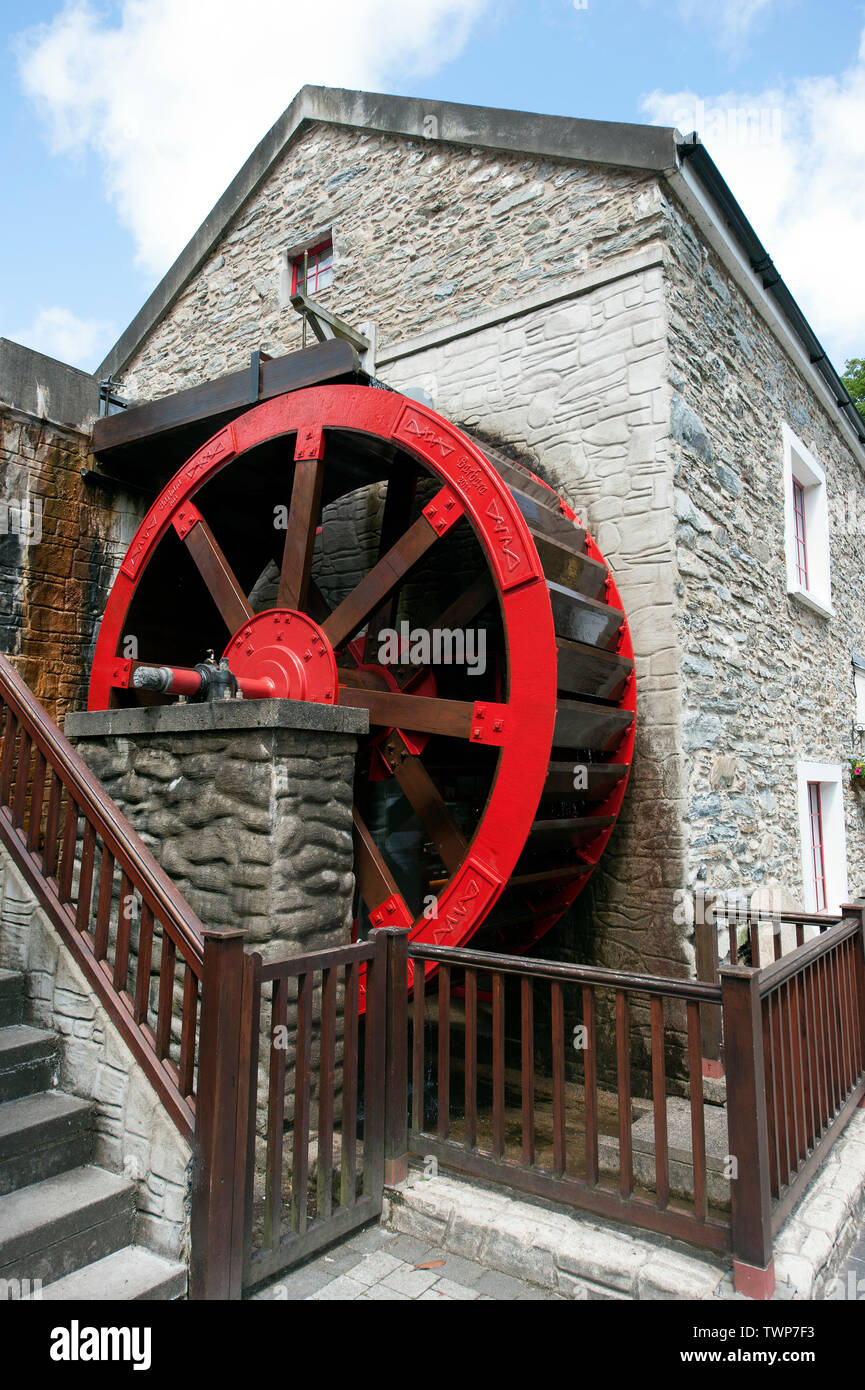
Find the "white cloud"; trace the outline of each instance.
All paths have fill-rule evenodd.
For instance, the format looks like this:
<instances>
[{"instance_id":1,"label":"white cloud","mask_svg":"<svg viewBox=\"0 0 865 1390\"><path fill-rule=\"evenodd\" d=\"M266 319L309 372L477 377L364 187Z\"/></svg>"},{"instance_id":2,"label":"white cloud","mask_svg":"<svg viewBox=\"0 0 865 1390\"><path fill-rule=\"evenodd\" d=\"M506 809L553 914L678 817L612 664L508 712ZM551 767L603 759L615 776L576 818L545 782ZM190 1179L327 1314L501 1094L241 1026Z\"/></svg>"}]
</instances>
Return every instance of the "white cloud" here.
<instances>
[{"instance_id":1,"label":"white cloud","mask_svg":"<svg viewBox=\"0 0 865 1390\"><path fill-rule=\"evenodd\" d=\"M107 321L79 317L62 306L51 306L37 312L30 325L9 335L16 341L37 351L91 372L116 337L115 325Z\"/></svg>"},{"instance_id":2,"label":"white cloud","mask_svg":"<svg viewBox=\"0 0 865 1390\"><path fill-rule=\"evenodd\" d=\"M676 125L687 134L695 127L839 371L847 358L865 353L865 279L861 272L865 221L865 31L856 61L838 77L802 78L785 86L756 93L731 92L699 96L691 91L653 92L643 100L643 109L654 124Z\"/></svg>"},{"instance_id":3,"label":"white cloud","mask_svg":"<svg viewBox=\"0 0 865 1390\"><path fill-rule=\"evenodd\" d=\"M732 56L741 56L745 48L745 41L774 0L716 0L708 6L704 0L679 0L678 9L681 16L689 22L700 22L708 27L717 45Z\"/></svg>"},{"instance_id":4,"label":"white cloud","mask_svg":"<svg viewBox=\"0 0 865 1390\"><path fill-rule=\"evenodd\" d=\"M400 0L332 0L318 7L294 0L261 0L241 5L235 0L123 0L110 18L85 0L68 0L58 17L20 37L19 64L23 86L47 120L56 151L96 151L104 167L109 195L136 242L139 264L159 274L172 262L256 144L302 86L307 83L376 89L386 82L431 72L458 54L487 0L427 0L417 5Z\"/></svg>"}]
</instances>

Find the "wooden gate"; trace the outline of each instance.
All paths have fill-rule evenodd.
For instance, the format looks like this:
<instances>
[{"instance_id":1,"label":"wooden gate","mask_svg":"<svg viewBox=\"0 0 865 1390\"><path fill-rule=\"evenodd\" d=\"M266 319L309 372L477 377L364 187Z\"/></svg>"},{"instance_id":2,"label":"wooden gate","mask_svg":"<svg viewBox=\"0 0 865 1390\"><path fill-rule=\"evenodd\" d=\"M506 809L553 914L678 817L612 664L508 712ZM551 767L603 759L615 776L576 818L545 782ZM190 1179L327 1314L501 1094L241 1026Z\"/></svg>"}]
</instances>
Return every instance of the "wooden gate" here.
<instances>
[{"instance_id":1,"label":"wooden gate","mask_svg":"<svg viewBox=\"0 0 865 1390\"><path fill-rule=\"evenodd\" d=\"M258 1082L250 1091L245 1173L246 1177L243 1287L251 1288L380 1215L383 1199L387 940L377 933L370 940L341 948L265 961L253 954L250 1073Z\"/></svg>"}]
</instances>

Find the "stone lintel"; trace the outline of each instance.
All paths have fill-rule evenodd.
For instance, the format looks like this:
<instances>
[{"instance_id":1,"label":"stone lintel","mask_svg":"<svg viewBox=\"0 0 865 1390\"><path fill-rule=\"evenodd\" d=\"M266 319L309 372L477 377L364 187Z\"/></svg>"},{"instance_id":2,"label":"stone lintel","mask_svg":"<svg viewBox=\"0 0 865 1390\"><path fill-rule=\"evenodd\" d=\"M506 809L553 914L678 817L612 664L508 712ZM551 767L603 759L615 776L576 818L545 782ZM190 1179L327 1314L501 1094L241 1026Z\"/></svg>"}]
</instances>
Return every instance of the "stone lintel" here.
<instances>
[{"instance_id":1,"label":"stone lintel","mask_svg":"<svg viewBox=\"0 0 865 1390\"><path fill-rule=\"evenodd\" d=\"M281 729L356 735L368 733L369 717L366 710L291 700L226 700L211 702L107 710L74 712L67 715L64 724L66 736L73 739L176 733L234 732Z\"/></svg>"}]
</instances>

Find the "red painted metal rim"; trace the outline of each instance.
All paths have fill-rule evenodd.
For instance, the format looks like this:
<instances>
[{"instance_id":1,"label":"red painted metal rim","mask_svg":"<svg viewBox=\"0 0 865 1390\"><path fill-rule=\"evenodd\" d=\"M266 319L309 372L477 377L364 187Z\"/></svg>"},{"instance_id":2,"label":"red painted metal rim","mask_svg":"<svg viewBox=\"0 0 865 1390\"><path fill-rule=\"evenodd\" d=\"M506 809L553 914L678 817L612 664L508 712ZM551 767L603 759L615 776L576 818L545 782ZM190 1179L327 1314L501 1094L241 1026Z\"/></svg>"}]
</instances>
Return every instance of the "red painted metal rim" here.
<instances>
[{"instance_id":1,"label":"red painted metal rim","mask_svg":"<svg viewBox=\"0 0 865 1390\"><path fill-rule=\"evenodd\" d=\"M470 939L498 899L523 850L537 811L551 754L556 710L556 645L551 606L540 559L521 512L504 482L478 448L452 424L431 410L396 393L341 384L298 391L261 404L220 430L187 461L153 504L136 533L110 593L96 646L88 709L108 708L125 663L119 653L126 616L138 583L178 510L193 498L206 482L246 451L276 437L306 429L353 431L395 443L418 458L456 495L484 551L498 592L508 656L507 707L495 706L505 725L492 741L500 747L498 766L485 811L463 862L442 893L432 913L415 919L402 898L390 899L370 915L382 925L411 926L411 940L459 946ZM559 916L592 872L575 867L576 881L544 899L544 918ZM624 796L626 777L598 811L617 812ZM630 764L633 748L633 727L620 748L620 761ZM592 845L591 861L596 862L611 831L605 831ZM626 622L619 650L625 655L633 653ZM636 707L632 680L621 707ZM621 607L615 584L611 582L607 601ZM588 554L603 559L594 543L588 538ZM560 500L561 510L573 520L576 515Z\"/></svg>"}]
</instances>

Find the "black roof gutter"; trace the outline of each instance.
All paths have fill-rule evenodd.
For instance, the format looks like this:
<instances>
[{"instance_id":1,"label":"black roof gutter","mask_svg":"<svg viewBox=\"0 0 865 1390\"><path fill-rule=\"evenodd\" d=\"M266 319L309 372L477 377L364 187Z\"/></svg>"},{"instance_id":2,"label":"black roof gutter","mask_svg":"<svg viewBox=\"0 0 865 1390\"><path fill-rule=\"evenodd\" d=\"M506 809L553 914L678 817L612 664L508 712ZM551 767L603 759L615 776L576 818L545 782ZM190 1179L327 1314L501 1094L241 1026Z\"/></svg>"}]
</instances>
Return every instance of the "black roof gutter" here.
<instances>
[{"instance_id":1,"label":"black roof gutter","mask_svg":"<svg viewBox=\"0 0 865 1390\"><path fill-rule=\"evenodd\" d=\"M754 274L760 277L764 290L775 302L801 344L815 370L820 374L833 397L840 412L854 430L860 442L865 445L865 422L827 355L774 264L711 157L695 132L677 146L680 159L688 163L715 204L727 228L744 251Z\"/></svg>"}]
</instances>

